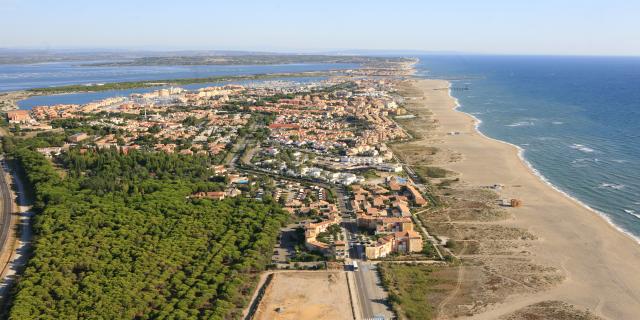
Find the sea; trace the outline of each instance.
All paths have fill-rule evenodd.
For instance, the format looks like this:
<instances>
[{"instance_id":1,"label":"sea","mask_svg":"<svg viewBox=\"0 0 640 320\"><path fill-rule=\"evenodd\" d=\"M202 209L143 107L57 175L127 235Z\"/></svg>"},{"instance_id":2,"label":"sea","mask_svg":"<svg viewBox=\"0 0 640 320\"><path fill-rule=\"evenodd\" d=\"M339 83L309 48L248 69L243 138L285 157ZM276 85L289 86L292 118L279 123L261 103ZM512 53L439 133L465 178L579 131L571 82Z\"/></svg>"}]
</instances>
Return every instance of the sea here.
<instances>
[{"instance_id":1,"label":"sea","mask_svg":"<svg viewBox=\"0 0 640 320\"><path fill-rule=\"evenodd\" d=\"M448 79L452 84L452 94L460 104L459 110L472 115L481 121L477 128L487 136L513 144L521 148L523 159L539 177L556 189L573 198L602 216L620 230L640 241L640 57L582 57L459 55L421 55L416 74L422 77Z\"/></svg>"}]
</instances>

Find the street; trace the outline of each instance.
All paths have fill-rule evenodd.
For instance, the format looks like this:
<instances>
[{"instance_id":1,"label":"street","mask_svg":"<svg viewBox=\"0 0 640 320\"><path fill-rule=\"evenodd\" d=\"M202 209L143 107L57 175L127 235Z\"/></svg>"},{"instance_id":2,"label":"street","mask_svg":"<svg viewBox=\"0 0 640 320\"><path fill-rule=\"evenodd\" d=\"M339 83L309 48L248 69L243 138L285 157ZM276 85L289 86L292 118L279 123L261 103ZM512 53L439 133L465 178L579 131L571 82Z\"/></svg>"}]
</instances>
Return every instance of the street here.
<instances>
[{"instance_id":1,"label":"street","mask_svg":"<svg viewBox=\"0 0 640 320\"><path fill-rule=\"evenodd\" d=\"M236 154L230 161L229 166L245 173L259 174L266 175L292 181L311 183L329 189L333 190L339 210L343 218L341 225L343 229L343 234L349 246L349 257L353 260L358 262L359 268L353 271L357 296L362 314L356 319L393 319L393 312L387 307L387 294L381 284L375 265L362 260L365 259L364 246L359 243L357 239L357 224L348 207L346 190L343 186L330 183L317 181L306 178L302 178L285 176L275 172L271 172L257 168L247 162L239 161L240 154Z\"/></svg>"},{"instance_id":2,"label":"street","mask_svg":"<svg viewBox=\"0 0 640 320\"><path fill-rule=\"evenodd\" d=\"M9 228L11 223L12 207L13 200L6 179L6 174L3 168L0 171L0 191L2 194L2 214L1 221L2 225L0 228L0 251L4 251L6 244L9 232Z\"/></svg>"},{"instance_id":3,"label":"street","mask_svg":"<svg viewBox=\"0 0 640 320\"><path fill-rule=\"evenodd\" d=\"M360 260L358 261L359 267L357 271L354 271L358 296L360 303L363 319L393 319L393 314L389 309L387 305L387 294L382 286L380 279L376 270L377 266L374 264Z\"/></svg>"}]
</instances>

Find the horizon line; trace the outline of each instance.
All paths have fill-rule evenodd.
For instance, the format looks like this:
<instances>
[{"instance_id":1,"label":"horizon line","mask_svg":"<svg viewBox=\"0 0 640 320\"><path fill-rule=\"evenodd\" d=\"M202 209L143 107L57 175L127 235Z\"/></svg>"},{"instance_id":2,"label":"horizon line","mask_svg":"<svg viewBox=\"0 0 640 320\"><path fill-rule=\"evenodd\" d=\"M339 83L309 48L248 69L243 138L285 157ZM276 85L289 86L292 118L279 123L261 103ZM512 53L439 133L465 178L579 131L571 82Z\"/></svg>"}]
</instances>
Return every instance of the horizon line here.
<instances>
[{"instance_id":1,"label":"horizon line","mask_svg":"<svg viewBox=\"0 0 640 320\"><path fill-rule=\"evenodd\" d=\"M478 56L537 56L560 57L620 57L639 58L640 54L585 53L533 53L511 52L486 52L442 50L400 49L265 49L205 49L183 48L158 48L150 49L130 47L43 47L21 46L5 46L0 48L0 52L5 51L50 51L53 53L164 53L189 53L224 52L262 54L320 55L365 55L369 54L378 55L445 55Z\"/></svg>"}]
</instances>

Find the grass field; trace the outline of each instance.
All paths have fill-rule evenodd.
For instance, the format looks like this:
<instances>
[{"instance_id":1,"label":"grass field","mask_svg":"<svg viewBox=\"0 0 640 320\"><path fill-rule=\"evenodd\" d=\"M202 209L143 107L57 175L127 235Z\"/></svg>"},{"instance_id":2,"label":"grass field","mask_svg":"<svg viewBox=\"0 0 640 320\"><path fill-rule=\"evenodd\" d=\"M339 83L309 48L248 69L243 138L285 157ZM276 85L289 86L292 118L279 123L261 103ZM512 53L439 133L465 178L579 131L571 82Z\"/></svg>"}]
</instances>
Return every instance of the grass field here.
<instances>
[{"instance_id":1,"label":"grass field","mask_svg":"<svg viewBox=\"0 0 640 320\"><path fill-rule=\"evenodd\" d=\"M446 177L451 173L447 170L439 167L429 166L414 166L414 170L423 180L427 180L424 178L444 178Z\"/></svg>"},{"instance_id":2,"label":"grass field","mask_svg":"<svg viewBox=\"0 0 640 320\"><path fill-rule=\"evenodd\" d=\"M447 292L453 281L447 277L437 276L435 274L440 267L435 266L418 264L414 265L408 264L382 263L378 265L382 278L383 284L389 291L389 299L400 319L422 320L435 318L436 314L436 301L441 300L443 293Z\"/></svg>"}]
</instances>

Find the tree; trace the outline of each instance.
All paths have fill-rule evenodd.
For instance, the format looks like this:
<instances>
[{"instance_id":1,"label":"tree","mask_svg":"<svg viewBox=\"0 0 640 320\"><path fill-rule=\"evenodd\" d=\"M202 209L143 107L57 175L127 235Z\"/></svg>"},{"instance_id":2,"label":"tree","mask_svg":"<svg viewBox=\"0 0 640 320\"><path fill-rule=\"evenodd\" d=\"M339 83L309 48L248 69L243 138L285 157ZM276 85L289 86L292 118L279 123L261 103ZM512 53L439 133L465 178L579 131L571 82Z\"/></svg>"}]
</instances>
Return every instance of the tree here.
<instances>
[{"instance_id":1,"label":"tree","mask_svg":"<svg viewBox=\"0 0 640 320\"><path fill-rule=\"evenodd\" d=\"M74 150L62 155L55 164L68 172L63 178L48 160L30 146L37 141L24 140L11 146L12 153L25 171L36 196L34 226L34 252L16 289L9 315L9 319L52 318L141 318L153 319L160 318L237 318L246 301L246 295L254 286L257 272L266 267L280 228L289 216L278 205L270 201L257 202L244 198L234 198L221 201L192 200L187 197L195 190L220 188L221 184L208 181L210 160L205 157L134 151L126 155L114 150L91 151L84 153Z\"/></svg>"}]
</instances>

